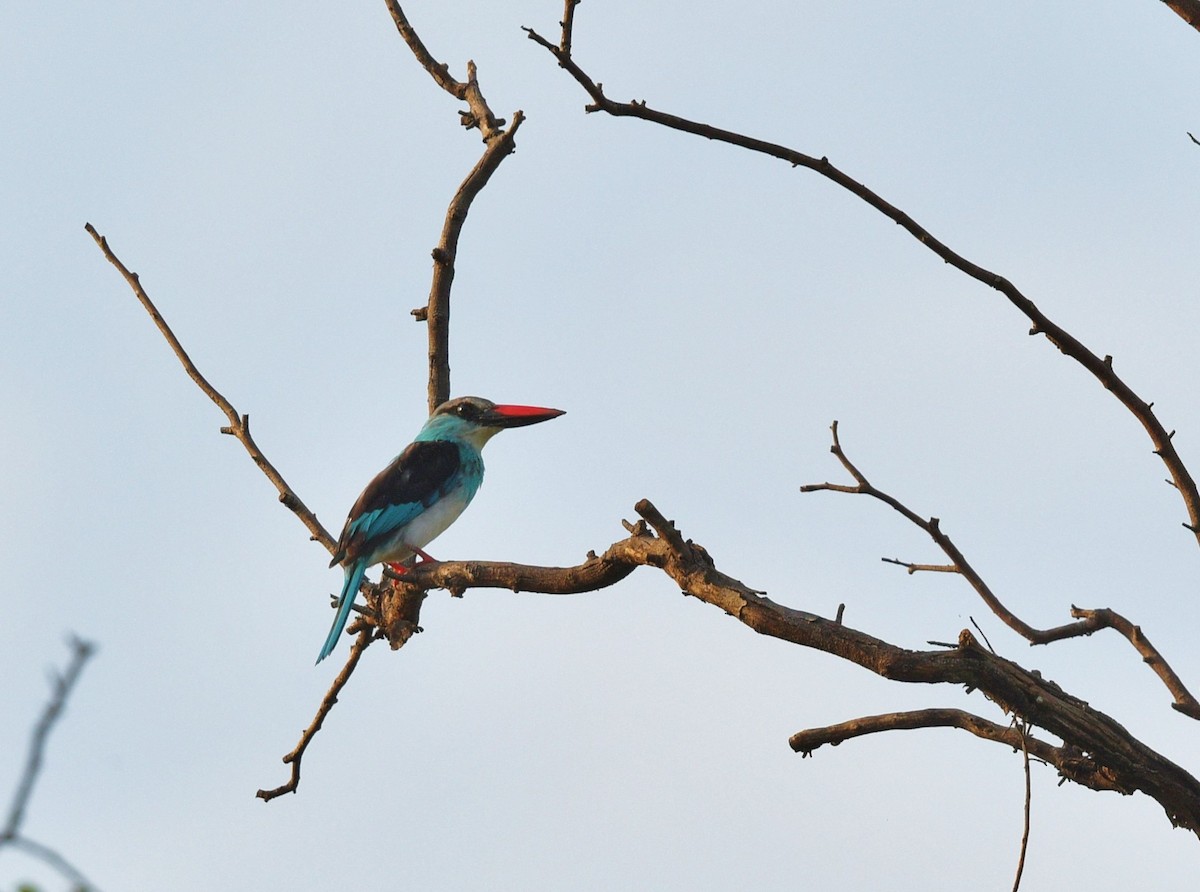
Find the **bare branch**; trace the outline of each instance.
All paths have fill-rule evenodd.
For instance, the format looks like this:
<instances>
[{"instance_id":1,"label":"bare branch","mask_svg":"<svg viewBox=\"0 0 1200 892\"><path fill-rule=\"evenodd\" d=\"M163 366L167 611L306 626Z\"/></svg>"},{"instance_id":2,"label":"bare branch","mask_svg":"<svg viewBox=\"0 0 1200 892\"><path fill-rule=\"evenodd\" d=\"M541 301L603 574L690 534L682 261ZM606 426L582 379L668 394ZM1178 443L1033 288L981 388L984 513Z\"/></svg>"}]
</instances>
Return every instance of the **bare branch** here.
<instances>
[{"instance_id":1,"label":"bare branch","mask_svg":"<svg viewBox=\"0 0 1200 892\"><path fill-rule=\"evenodd\" d=\"M197 368L142 286L137 274L129 270L110 248L105 238L89 222L84 228L94 239L108 261L120 272L152 319L189 376L201 390L226 416L230 424L220 429L221 433L233 436L241 442L255 463L279 492L279 501L295 514L310 531L313 540L323 545L331 554L335 549L335 541L257 446L250 432L249 415L240 415L230 402L210 384Z\"/></svg>"},{"instance_id":2,"label":"bare branch","mask_svg":"<svg viewBox=\"0 0 1200 892\"><path fill-rule=\"evenodd\" d=\"M1052 321L1009 280L961 256L907 214L833 165L826 156L816 157L776 144L649 108L645 100L620 103L608 99L601 87L572 60L569 33L557 46L530 28L525 28L528 37L553 55L560 66L569 72L594 101L585 107L587 112L602 111L616 117L632 117L783 160L795 167L805 167L834 182L906 230L914 238L954 268L1004 295L1032 324L1030 335L1044 334L1055 347L1089 371L1143 426L1184 502L1189 519L1185 525L1200 544L1200 490L1172 444L1171 435L1153 412L1151 403L1146 402L1114 371L1111 356L1099 357L1067 331Z\"/></svg>"},{"instance_id":3,"label":"bare branch","mask_svg":"<svg viewBox=\"0 0 1200 892\"><path fill-rule=\"evenodd\" d=\"M1072 606L1071 615L1082 621L1080 625L1088 629L1084 635L1103 628L1112 628L1124 636L1139 653L1147 665L1158 675L1175 699L1171 707L1194 719L1200 720L1200 705L1168 663L1144 634L1139 626L1135 625L1119 613L1110 609L1083 609Z\"/></svg>"},{"instance_id":4,"label":"bare branch","mask_svg":"<svg viewBox=\"0 0 1200 892\"><path fill-rule=\"evenodd\" d=\"M965 730L982 739L997 742L1025 753L1057 768L1062 777L1098 791L1115 791L1128 794L1129 790L1115 783L1112 775L1097 762L1083 757L1078 749L1070 746L1055 746L1032 736L1012 724L1002 725L962 710L950 708L934 708L862 717L830 726L808 729L796 733L788 740L791 748L806 758L823 745L836 746L849 739L887 731L926 729L944 727Z\"/></svg>"},{"instance_id":5,"label":"bare branch","mask_svg":"<svg viewBox=\"0 0 1200 892\"><path fill-rule=\"evenodd\" d=\"M563 18L560 22L561 36L558 48L561 54L569 58L571 53L571 48L573 32L573 25L575 8L582 0L565 0Z\"/></svg>"},{"instance_id":6,"label":"bare branch","mask_svg":"<svg viewBox=\"0 0 1200 892\"><path fill-rule=\"evenodd\" d=\"M1174 826L1185 826L1200 837L1200 781L1129 735L1120 724L1042 677L979 647L968 631L961 632L956 650L914 653L821 617L777 604L717 570L707 552L690 541L674 545L664 538L655 543L639 540L638 548L647 553L645 563L660 567L678 583L684 592L716 606L758 632L837 655L891 680L914 683L951 683L979 690L1003 709L1059 737L1072 751L1073 763L1058 765L1065 776L1096 789L1112 789L1127 793L1138 789L1160 802ZM649 502L644 500L637 505L638 512L660 535L669 525ZM1074 752L1086 753L1088 758L1075 757Z\"/></svg>"},{"instance_id":7,"label":"bare branch","mask_svg":"<svg viewBox=\"0 0 1200 892\"><path fill-rule=\"evenodd\" d=\"M386 0L386 4L400 34L412 51L417 60L430 74L438 85L459 100L466 100L466 86L453 78L449 73L449 66L445 63L440 63L435 60L408 21L400 5L392 0Z\"/></svg>"},{"instance_id":8,"label":"bare branch","mask_svg":"<svg viewBox=\"0 0 1200 892\"><path fill-rule=\"evenodd\" d=\"M282 759L293 767L289 782L271 790L258 790L257 797L267 801L298 789L301 756L320 729L353 671L363 650L376 638L386 637L393 650L398 649L420 630L420 609L429 589L442 588L459 597L467 588L500 588L512 591L532 591L544 594L572 594L593 591L613 585L628 576L639 564L629 559L625 543L618 543L600 557L591 552L583 564L565 568L528 566L510 563L462 562L438 562L418 564L403 576L389 576L389 583L367 587L368 607L348 631L358 635L346 663L323 700L313 721L303 733L297 747ZM653 538L642 522L630 527L631 539Z\"/></svg>"},{"instance_id":9,"label":"bare branch","mask_svg":"<svg viewBox=\"0 0 1200 892\"><path fill-rule=\"evenodd\" d=\"M789 746L804 757L810 757L814 751L824 745L837 746L847 740L881 732L949 727L965 730L981 738L1005 744L1016 750L1022 747L1022 734L1010 724L1002 725L962 710L949 708L936 708L861 717L834 725L808 729L798 732L789 738ZM1052 764L1056 748L1049 744L1029 737L1026 743L1037 758Z\"/></svg>"},{"instance_id":10,"label":"bare branch","mask_svg":"<svg viewBox=\"0 0 1200 892\"><path fill-rule=\"evenodd\" d=\"M1021 746L1023 757L1024 792L1023 829L1018 861L1013 887L1013 892L1018 892L1025 863L1030 833L1031 819L1031 776L1028 731L1028 726L1024 723L1014 723L1021 737Z\"/></svg>"},{"instance_id":11,"label":"bare branch","mask_svg":"<svg viewBox=\"0 0 1200 892\"><path fill-rule=\"evenodd\" d=\"M852 486L827 483L803 485L800 492L829 491L867 495L890 506L928 534L951 560L950 566L908 564L897 560L884 558L885 562L900 564L908 568L910 574L919 569L959 573L966 579L993 613L1010 628L1034 645L1042 645L1061 640L1088 635L1103 628L1112 628L1124 635L1163 682L1174 698L1173 708L1185 715L1200 721L1200 705L1161 655L1137 627L1110 609L1082 610L1072 606L1070 614L1079 621L1048 629L1036 629L1019 618L1002 603L950 538L941 530L939 518L924 519L897 499L873 486L856 466L851 463L840 444L837 421L831 424L833 443L830 449L857 482Z\"/></svg>"},{"instance_id":12,"label":"bare branch","mask_svg":"<svg viewBox=\"0 0 1200 892\"><path fill-rule=\"evenodd\" d=\"M353 673L364 651L377 637L374 626L361 619L351 625L350 632L358 631L357 637L342 668L324 697L313 720L303 733L296 747L281 760L291 766L291 776L285 784L270 790L259 789L255 796L265 802L285 794L296 792L300 778L301 761L307 748L321 728L325 719L336 703L339 695Z\"/></svg>"},{"instance_id":13,"label":"bare branch","mask_svg":"<svg viewBox=\"0 0 1200 892\"><path fill-rule=\"evenodd\" d=\"M1165 4L1196 30L1200 30L1200 0L1162 0Z\"/></svg>"},{"instance_id":14,"label":"bare branch","mask_svg":"<svg viewBox=\"0 0 1200 892\"><path fill-rule=\"evenodd\" d=\"M449 205L439 242L432 252L434 270L427 305L413 315L427 323L429 366L428 406L430 413L450 397L449 335L450 297L455 271L458 242L472 202L487 183L503 159L515 150L514 136L525 117L520 110L514 113L512 126L490 142L479 160L459 186Z\"/></svg>"},{"instance_id":15,"label":"bare branch","mask_svg":"<svg viewBox=\"0 0 1200 892\"><path fill-rule=\"evenodd\" d=\"M406 585L428 589L445 583L458 593L475 584L547 593L576 593L612 584L638 565L658 568L672 578L684 593L719 608L757 632L828 653L857 664L885 678L904 683L951 684L982 692L1002 709L1063 739L1064 746L1046 753L1031 739L1030 753L1055 765L1063 776L1097 790L1142 791L1160 803L1173 825L1185 827L1200 836L1200 782L1179 766L1131 736L1119 723L1040 676L983 649L965 629L951 650L922 652L907 650L851 628L841 622L781 605L718 570L706 549L686 538L649 501L643 500L634 507L645 522L631 527L631 535L578 567L558 568L467 562L420 565L404 577ZM970 727L954 722L981 736L1007 741L1017 750L1021 742L1010 727L993 732L982 725ZM819 729L801 738L809 750L821 743Z\"/></svg>"},{"instance_id":16,"label":"bare branch","mask_svg":"<svg viewBox=\"0 0 1200 892\"><path fill-rule=\"evenodd\" d=\"M35 783L41 770L50 733L64 712L66 704L88 660L96 651L92 643L72 635L68 642L71 649L70 661L63 673L52 678L52 694L33 730L25 764L4 826L0 833L0 849L6 845L24 850L56 870L79 887L96 888L85 876L56 850L22 835L20 831Z\"/></svg>"},{"instance_id":17,"label":"bare branch","mask_svg":"<svg viewBox=\"0 0 1200 892\"><path fill-rule=\"evenodd\" d=\"M918 572L960 573L959 568L953 565L935 564L925 564L908 562L893 558L889 558L883 557L881 561L903 567L907 570L908 574L912 575Z\"/></svg>"},{"instance_id":18,"label":"bare branch","mask_svg":"<svg viewBox=\"0 0 1200 892\"><path fill-rule=\"evenodd\" d=\"M450 396L449 335L450 299L458 242L471 204L504 159L515 150L515 135L525 117L520 110L514 112L511 128L504 130L505 120L493 114L479 86L475 62L467 61L467 81L459 82L450 75L448 64L436 62L419 37L396 0L386 0L386 4L401 35L418 61L444 90L468 105L468 110L459 112L462 125L469 129L478 128L486 145L484 153L460 185L448 208L440 240L432 252L434 268L427 306L411 311L414 317L428 325L429 384L427 400L430 413Z\"/></svg>"}]
</instances>

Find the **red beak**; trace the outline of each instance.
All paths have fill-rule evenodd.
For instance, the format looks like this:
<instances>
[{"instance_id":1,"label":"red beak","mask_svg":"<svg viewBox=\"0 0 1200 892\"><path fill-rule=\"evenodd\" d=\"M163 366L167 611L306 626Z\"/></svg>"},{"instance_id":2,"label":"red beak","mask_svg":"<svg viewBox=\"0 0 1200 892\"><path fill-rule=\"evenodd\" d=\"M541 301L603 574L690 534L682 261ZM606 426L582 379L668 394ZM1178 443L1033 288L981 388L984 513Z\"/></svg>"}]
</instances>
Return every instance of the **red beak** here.
<instances>
[{"instance_id":1,"label":"red beak","mask_svg":"<svg viewBox=\"0 0 1200 892\"><path fill-rule=\"evenodd\" d=\"M500 404L494 406L488 413L485 423L491 426L510 428L535 424L566 414L563 410L533 406Z\"/></svg>"}]
</instances>

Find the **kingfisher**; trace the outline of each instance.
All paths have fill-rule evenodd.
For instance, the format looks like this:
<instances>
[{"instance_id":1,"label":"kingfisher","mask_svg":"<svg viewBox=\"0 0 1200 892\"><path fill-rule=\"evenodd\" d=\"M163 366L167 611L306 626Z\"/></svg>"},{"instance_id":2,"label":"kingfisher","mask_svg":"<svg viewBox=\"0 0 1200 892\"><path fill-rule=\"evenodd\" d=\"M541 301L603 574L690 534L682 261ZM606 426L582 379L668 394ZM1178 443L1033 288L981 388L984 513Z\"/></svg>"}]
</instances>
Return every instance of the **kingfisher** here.
<instances>
[{"instance_id":1,"label":"kingfisher","mask_svg":"<svg viewBox=\"0 0 1200 892\"><path fill-rule=\"evenodd\" d=\"M446 401L436 408L412 442L368 484L351 508L329 567L341 564L346 572L336 616L318 657L317 664L332 652L345 625L367 568L383 562L402 570L401 563L412 558L433 561L422 549L445 530L459 517L481 487L484 471L481 448L502 429L538 424L564 414L562 410L532 406L497 404L479 397L466 396Z\"/></svg>"}]
</instances>

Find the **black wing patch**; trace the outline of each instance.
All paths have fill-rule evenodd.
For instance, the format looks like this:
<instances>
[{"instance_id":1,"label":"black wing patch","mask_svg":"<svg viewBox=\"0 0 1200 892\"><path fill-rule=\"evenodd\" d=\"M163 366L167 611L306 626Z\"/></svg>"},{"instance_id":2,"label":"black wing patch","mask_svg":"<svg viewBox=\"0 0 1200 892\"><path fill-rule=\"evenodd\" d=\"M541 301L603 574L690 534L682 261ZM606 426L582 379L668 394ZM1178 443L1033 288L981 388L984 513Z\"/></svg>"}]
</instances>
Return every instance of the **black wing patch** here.
<instances>
[{"instance_id":1,"label":"black wing patch","mask_svg":"<svg viewBox=\"0 0 1200 892\"><path fill-rule=\"evenodd\" d=\"M445 486L458 470L461 462L459 449L456 444L444 441L419 441L411 444L367 485L351 509L330 567L370 550L377 542L429 506L443 494Z\"/></svg>"}]
</instances>

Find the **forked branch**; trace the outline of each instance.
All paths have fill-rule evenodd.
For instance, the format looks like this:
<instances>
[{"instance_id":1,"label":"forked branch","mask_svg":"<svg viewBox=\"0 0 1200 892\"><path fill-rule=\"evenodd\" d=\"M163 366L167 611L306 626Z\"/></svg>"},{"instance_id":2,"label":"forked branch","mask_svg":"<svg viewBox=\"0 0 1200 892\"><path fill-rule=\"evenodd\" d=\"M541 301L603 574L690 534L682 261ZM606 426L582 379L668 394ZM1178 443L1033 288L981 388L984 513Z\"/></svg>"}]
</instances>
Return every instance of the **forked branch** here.
<instances>
[{"instance_id":1,"label":"forked branch","mask_svg":"<svg viewBox=\"0 0 1200 892\"><path fill-rule=\"evenodd\" d=\"M1121 725L1046 680L979 647L969 632L962 632L958 647L948 651L913 652L856 630L839 621L783 606L718 570L705 549L684 537L648 500L634 506L643 521L628 527L630 535L577 567L559 568L465 562L420 566L390 588L408 601L393 609L387 586L372 603L375 617L365 617L353 652L297 748L287 757L294 775L287 785L259 793L266 800L297 788L301 756L324 720L374 632L370 628L377 620L394 645L415 633L420 601L427 589L443 584L458 592L475 585L560 593L591 591L617 582L638 566L656 567L670 576L685 594L717 607L759 633L835 655L897 682L962 685L982 692L1002 709L1052 733L1097 763L1095 772L1081 776L1080 783L1088 783L1098 772L1110 780L1108 788L1128 793L1139 789L1160 803L1173 823L1200 834L1200 783L1184 770L1131 736ZM135 292L145 294L130 273ZM395 613L402 622L385 619Z\"/></svg>"},{"instance_id":2,"label":"forked branch","mask_svg":"<svg viewBox=\"0 0 1200 892\"><path fill-rule=\"evenodd\" d=\"M1132 737L1120 724L1044 678L982 648L967 630L953 649L921 652L907 650L828 618L782 605L720 571L706 549L687 539L646 499L634 506L643 521L630 527L631 535L577 568L557 568L461 562L417 566L408 583L420 587L448 584L460 593L464 586L518 587L523 591L558 593L590 590L583 585L608 585L636 566L655 567L670 576L684 593L717 607L759 633L831 654L896 682L949 684L979 691L1005 711L1064 740L1058 749L1031 740L1031 754L1056 766L1062 776L1096 790L1142 791L1160 803L1174 825L1188 828L1200 837L1200 783L1186 771ZM912 728L936 724L953 724L1020 750L1019 738L999 725L952 711L938 711L906 720ZM792 738L794 750L810 752L822 744L849 738L853 724L802 732ZM860 733L882 729L881 721L859 720ZM896 728L904 726L905 719L892 718Z\"/></svg>"},{"instance_id":3,"label":"forked branch","mask_svg":"<svg viewBox=\"0 0 1200 892\"><path fill-rule=\"evenodd\" d=\"M949 265L1004 295L1032 324L1029 335L1044 334L1055 347L1089 371L1105 389L1109 390L1143 426L1184 502L1189 521L1184 524L1200 544L1200 490L1172 443L1173 431L1168 431L1153 412L1153 404L1144 400L1114 371L1112 356L1099 356L1051 320L1009 280L967 259L934 236L908 214L833 165L827 158L809 155L790 148L653 109L645 101L615 102L606 96L602 87L575 62L572 53L575 0L565 0L567 12L561 23L562 35L557 45L530 28L524 28L529 38L552 54L593 100L585 107L588 112L601 111L616 117L633 117L710 140L722 142L785 161L795 167L808 168L850 192L901 227Z\"/></svg>"},{"instance_id":4,"label":"forked branch","mask_svg":"<svg viewBox=\"0 0 1200 892\"><path fill-rule=\"evenodd\" d=\"M479 86L475 62L467 61L467 80L460 82L450 75L448 65L436 61L414 29L396 0L385 1L400 34L418 61L440 87L459 100L467 103L468 109L459 113L463 127L479 129L486 147L481 157L460 185L449 205L439 241L431 253L435 265L427 305L411 311L416 320L427 322L429 367L428 408L430 413L450 397L449 335L450 297L454 277L459 238L472 203L504 159L515 150L515 135L525 117L520 110L514 112L511 126L505 129L506 120L494 116Z\"/></svg>"},{"instance_id":5,"label":"forked branch","mask_svg":"<svg viewBox=\"0 0 1200 892\"><path fill-rule=\"evenodd\" d=\"M906 567L910 574L920 570L950 572L962 575L994 614L1006 625L1036 646L1066 639L1089 635L1103 628L1115 629L1125 637L1162 681L1174 698L1172 707L1187 716L1200 720L1200 705L1167 662L1138 627L1114 611L1107 609L1085 610L1072 606L1070 613L1078 621L1049 629L1036 629L1017 616L1003 604L947 534L942 531L939 519L935 517L925 519L896 498L874 486L845 453L840 442L838 425L836 421L831 424L832 442L831 451L855 480L853 485L828 483L808 484L801 487L801 492L826 491L866 495L888 505L929 535L950 560L950 565L915 564L884 558L885 561Z\"/></svg>"}]
</instances>

